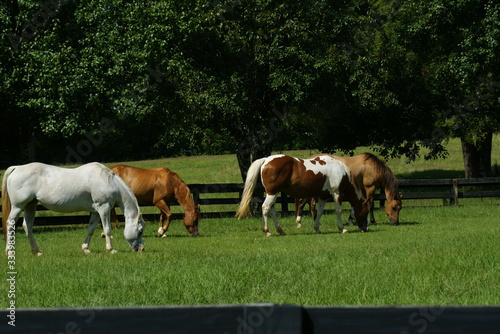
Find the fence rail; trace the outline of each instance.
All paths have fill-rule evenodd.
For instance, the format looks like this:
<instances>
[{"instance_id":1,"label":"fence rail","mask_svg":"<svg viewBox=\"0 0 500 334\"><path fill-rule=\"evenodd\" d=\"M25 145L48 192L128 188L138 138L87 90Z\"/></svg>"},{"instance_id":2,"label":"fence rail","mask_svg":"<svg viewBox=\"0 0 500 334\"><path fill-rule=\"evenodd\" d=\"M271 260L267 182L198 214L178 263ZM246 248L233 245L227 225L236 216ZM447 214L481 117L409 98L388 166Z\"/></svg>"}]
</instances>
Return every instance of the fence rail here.
<instances>
[{"instance_id":1,"label":"fence rail","mask_svg":"<svg viewBox=\"0 0 500 334\"><path fill-rule=\"evenodd\" d=\"M460 199L469 198L487 198L492 197L500 198L500 176L491 178L465 179L416 179L412 180L404 179L399 180L399 191L403 196L403 200L416 200L439 199L449 200L451 205L458 205ZM235 206L239 203L244 184L240 183L224 183L220 184L189 184L195 202L201 205L203 218L228 217L234 216L235 210L223 209L210 212L202 209L217 206ZM83 224L88 223L89 215L72 215L66 216L36 217L36 225L60 225ZM293 199L282 193L276 202L281 205L281 215L286 216L293 212ZM146 220L158 220L159 214L144 214ZM382 205L385 198L384 191L374 197L380 201ZM257 188L256 194L262 194L259 200L263 200L264 193L262 188ZM174 219L182 218L182 213L174 214ZM39 204L37 211L47 210ZM211 198L214 194L218 194L216 198Z\"/></svg>"},{"instance_id":2,"label":"fence rail","mask_svg":"<svg viewBox=\"0 0 500 334\"><path fill-rule=\"evenodd\" d=\"M1 333L104 333L201 333L205 334L236 333L250 333L254 334L267 333L285 334L318 333L407 333L446 334L465 333L497 334L500 327L500 307L496 306L474 307L432 306L388 307L319 307L267 304L252 304L248 305L136 307L114 308L67 308L19 309L15 311L15 327L6 323L10 320L8 311L0 311L1 322L0 327Z\"/></svg>"}]
</instances>

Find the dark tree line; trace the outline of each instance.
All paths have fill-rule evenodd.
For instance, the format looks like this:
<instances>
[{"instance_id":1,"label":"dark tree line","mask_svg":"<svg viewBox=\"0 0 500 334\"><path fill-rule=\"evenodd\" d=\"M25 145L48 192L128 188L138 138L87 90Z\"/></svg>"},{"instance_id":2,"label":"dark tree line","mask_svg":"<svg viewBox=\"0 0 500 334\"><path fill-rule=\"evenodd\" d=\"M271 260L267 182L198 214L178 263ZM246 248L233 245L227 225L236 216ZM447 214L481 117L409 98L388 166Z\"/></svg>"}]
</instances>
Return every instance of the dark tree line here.
<instances>
[{"instance_id":1,"label":"dark tree line","mask_svg":"<svg viewBox=\"0 0 500 334\"><path fill-rule=\"evenodd\" d=\"M465 0L303 1L299 2L242 0L193 1L45 0L5 0L0 6L0 76L1 128L0 161L5 165L33 160L78 164L85 161L196 154L236 153L243 175L253 159L267 155L274 149L316 148L323 151L342 150L347 152L361 145L371 146L383 156L405 156L411 160L420 155L431 158L447 155L442 143L453 136L462 140L466 177L487 176L491 171L491 137L499 128L500 67L499 63L500 5L494 0Z\"/></svg>"}]
</instances>

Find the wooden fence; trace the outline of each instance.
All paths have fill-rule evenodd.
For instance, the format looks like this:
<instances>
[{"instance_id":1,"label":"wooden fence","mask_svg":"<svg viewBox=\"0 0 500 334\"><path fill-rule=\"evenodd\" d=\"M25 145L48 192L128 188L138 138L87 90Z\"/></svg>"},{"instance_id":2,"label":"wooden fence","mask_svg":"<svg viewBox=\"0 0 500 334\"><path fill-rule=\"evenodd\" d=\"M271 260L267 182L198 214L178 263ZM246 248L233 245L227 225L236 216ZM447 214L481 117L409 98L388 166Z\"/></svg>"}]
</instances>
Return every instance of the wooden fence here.
<instances>
[{"instance_id":1,"label":"wooden fence","mask_svg":"<svg viewBox=\"0 0 500 334\"><path fill-rule=\"evenodd\" d=\"M67 308L19 309L14 312L5 309L0 311L0 333L80 333L106 334L117 333L157 333L250 334L273 333L279 334L352 333L369 333L373 334L398 333L452 334L465 333L497 334L500 327L500 307L411 306L407 307L322 307L268 304L253 304L249 305L135 307L115 308ZM7 323L13 319L15 327Z\"/></svg>"},{"instance_id":2,"label":"wooden fence","mask_svg":"<svg viewBox=\"0 0 500 334\"><path fill-rule=\"evenodd\" d=\"M403 197L403 202L409 200L418 200L441 199L447 201L452 205L458 205L461 199L472 198L500 198L500 176L491 178L465 179L417 179L411 180L403 179L399 180L399 190ZM224 183L220 184L189 184L195 202L202 206L202 218L233 217L243 189L243 183ZM74 215L70 216L64 216L36 217L36 225L59 225L84 224L88 222L89 215ZM277 202L280 206L281 215L286 216L293 212L293 207L294 200L282 193ZM160 214L144 214L145 220L157 220ZM380 201L382 206L386 196L382 192L376 195L376 200ZM225 209L213 211L203 210L214 206L225 207ZM254 199L256 203L263 202L264 191L260 188L262 196ZM179 213L174 215L174 219L180 219L183 215ZM40 211L47 210L40 204L36 210ZM258 188L256 193L260 193Z\"/></svg>"}]
</instances>

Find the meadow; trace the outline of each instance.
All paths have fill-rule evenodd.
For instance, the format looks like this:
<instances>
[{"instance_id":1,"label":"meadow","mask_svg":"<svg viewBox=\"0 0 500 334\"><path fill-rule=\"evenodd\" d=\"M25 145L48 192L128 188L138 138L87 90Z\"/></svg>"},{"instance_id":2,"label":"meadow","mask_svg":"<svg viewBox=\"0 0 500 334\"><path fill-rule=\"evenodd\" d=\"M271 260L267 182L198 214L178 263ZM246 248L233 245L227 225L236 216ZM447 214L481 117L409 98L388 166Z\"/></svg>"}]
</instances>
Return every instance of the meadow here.
<instances>
[{"instance_id":1,"label":"meadow","mask_svg":"<svg viewBox=\"0 0 500 334\"><path fill-rule=\"evenodd\" d=\"M356 227L347 227L351 234L341 234L337 231L335 214L322 216L322 235L313 234L311 217L304 217L303 229L296 229L293 216L280 219L287 236L266 238L261 231L261 218L251 218L240 221L234 218L203 219L200 224L201 238L190 238L179 220L173 222L166 238L155 238L157 222L147 222L145 234L145 252L132 253L123 237L122 226L114 231L114 246L119 252L112 255L105 252L104 240L95 236L90 245L93 254L83 255L80 248L86 233L86 226L35 227L35 236L44 256L36 257L31 254L28 242L21 228L16 233L16 304L18 308L81 306L93 307L112 306L235 304L265 302L281 304L318 305L500 305L500 286L498 282L500 270L500 203L497 199L492 202L478 200L462 206L414 207L402 209L400 226L389 226L382 211L376 210L378 224L365 233L358 232ZM158 160L129 163L137 166L151 167L163 164L174 170L188 183L241 182L235 156L210 156ZM387 162L399 177L450 177L461 172L461 158L451 154L449 159L409 164L397 159ZM8 285L4 284L1 292L2 308L7 306ZM302 151L291 154L304 157L317 152ZM10 272L4 255L3 273ZM492 161L500 160L497 149ZM270 231L276 235L273 225ZM496 137L495 148L499 147Z\"/></svg>"}]
</instances>

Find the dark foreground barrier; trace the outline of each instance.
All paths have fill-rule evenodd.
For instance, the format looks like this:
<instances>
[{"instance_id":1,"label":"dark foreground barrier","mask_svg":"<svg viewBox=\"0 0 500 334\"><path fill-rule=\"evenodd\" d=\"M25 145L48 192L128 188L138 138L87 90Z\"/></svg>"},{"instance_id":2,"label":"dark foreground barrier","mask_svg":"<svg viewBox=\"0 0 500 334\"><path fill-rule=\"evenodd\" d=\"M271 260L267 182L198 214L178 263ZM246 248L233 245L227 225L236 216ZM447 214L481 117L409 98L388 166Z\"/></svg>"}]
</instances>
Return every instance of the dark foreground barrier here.
<instances>
[{"instance_id":1,"label":"dark foreground barrier","mask_svg":"<svg viewBox=\"0 0 500 334\"><path fill-rule=\"evenodd\" d=\"M10 314L2 310L0 333L33 333L70 334L155 333L251 334L270 333L296 334L301 333L381 333L407 334L411 333L442 334L473 333L489 334L498 333L500 328L500 307L307 307L288 305L262 304L253 305L172 307L88 308L36 309L16 310L14 314L14 326L8 324Z\"/></svg>"}]
</instances>

